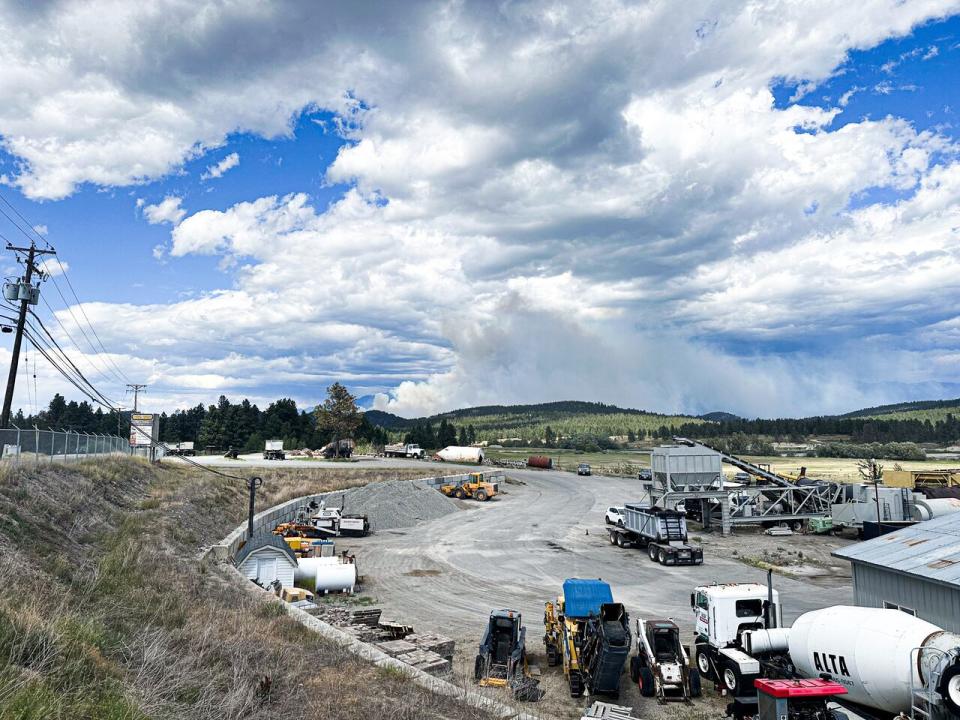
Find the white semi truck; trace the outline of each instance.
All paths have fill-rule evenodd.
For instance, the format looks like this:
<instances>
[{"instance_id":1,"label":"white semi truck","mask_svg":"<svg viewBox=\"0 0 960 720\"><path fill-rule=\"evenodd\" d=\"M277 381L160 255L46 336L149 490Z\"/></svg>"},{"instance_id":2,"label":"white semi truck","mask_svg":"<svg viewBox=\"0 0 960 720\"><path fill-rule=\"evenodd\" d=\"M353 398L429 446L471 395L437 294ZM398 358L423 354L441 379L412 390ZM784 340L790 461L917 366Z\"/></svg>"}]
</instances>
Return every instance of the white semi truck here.
<instances>
[{"instance_id":1,"label":"white semi truck","mask_svg":"<svg viewBox=\"0 0 960 720\"><path fill-rule=\"evenodd\" d=\"M265 442L265 449L263 453L264 460L285 460L285 454L282 440L269 440Z\"/></svg>"},{"instance_id":2,"label":"white semi truck","mask_svg":"<svg viewBox=\"0 0 960 720\"><path fill-rule=\"evenodd\" d=\"M701 674L729 692L741 706L756 702L754 680L765 677L829 679L844 686L848 693L837 700L891 717L901 714L921 716L926 720L952 720L960 717L960 636L899 610L844 606L835 606L802 614L790 628L783 627L779 594L767 585L752 583L698 586L691 597L695 619L695 663Z\"/></svg>"},{"instance_id":3,"label":"white semi truck","mask_svg":"<svg viewBox=\"0 0 960 720\"><path fill-rule=\"evenodd\" d=\"M387 457L400 457L422 459L425 457L425 451L417 444L409 444L399 443L397 444L389 444L384 447L384 455Z\"/></svg>"}]
</instances>

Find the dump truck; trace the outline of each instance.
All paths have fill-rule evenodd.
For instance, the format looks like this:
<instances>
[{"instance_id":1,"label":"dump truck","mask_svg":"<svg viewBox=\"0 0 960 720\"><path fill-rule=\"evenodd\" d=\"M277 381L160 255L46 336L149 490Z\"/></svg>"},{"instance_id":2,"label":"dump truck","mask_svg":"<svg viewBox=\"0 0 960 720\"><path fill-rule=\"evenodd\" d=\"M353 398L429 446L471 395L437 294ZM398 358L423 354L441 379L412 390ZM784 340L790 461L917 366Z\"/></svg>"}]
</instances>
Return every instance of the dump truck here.
<instances>
[{"instance_id":1,"label":"dump truck","mask_svg":"<svg viewBox=\"0 0 960 720\"><path fill-rule=\"evenodd\" d=\"M168 446L167 455L183 456L196 456L195 443L191 441L183 441Z\"/></svg>"},{"instance_id":2,"label":"dump truck","mask_svg":"<svg viewBox=\"0 0 960 720\"><path fill-rule=\"evenodd\" d=\"M636 546L647 549L649 559L664 565L698 565L703 563L703 551L701 547L688 544L687 528L685 515L679 511L628 503L622 508L623 524L608 528L609 542L622 548Z\"/></svg>"},{"instance_id":3,"label":"dump truck","mask_svg":"<svg viewBox=\"0 0 960 720\"><path fill-rule=\"evenodd\" d=\"M397 457L421 459L425 458L425 451L417 444L409 444L400 443L396 444L389 444L384 447L384 457Z\"/></svg>"},{"instance_id":4,"label":"dump truck","mask_svg":"<svg viewBox=\"0 0 960 720\"><path fill-rule=\"evenodd\" d=\"M469 473L468 479L463 482L453 482L445 484L439 486L439 490L445 495L459 499L471 498L478 501L484 502L497 495L499 491L499 483L485 480L484 473L480 472Z\"/></svg>"},{"instance_id":5,"label":"dump truck","mask_svg":"<svg viewBox=\"0 0 960 720\"><path fill-rule=\"evenodd\" d=\"M538 681L530 677L525 646L525 628L522 624L521 614L514 610L505 609L491 611L475 662L475 680L482 686L509 687L517 700L539 700L542 695L538 687Z\"/></svg>"},{"instance_id":6,"label":"dump truck","mask_svg":"<svg viewBox=\"0 0 960 720\"><path fill-rule=\"evenodd\" d=\"M614 602L609 584L600 580L584 579L566 579L563 584L563 593L556 600L545 602L544 624L545 628L544 641L548 665L554 666L562 663L572 697L581 697L586 689L592 694L618 695L620 678L630 650L631 638L628 616L622 604Z\"/></svg>"},{"instance_id":7,"label":"dump truck","mask_svg":"<svg viewBox=\"0 0 960 720\"><path fill-rule=\"evenodd\" d=\"M265 442L265 449L263 453L263 460L285 460L285 454L282 440L269 440Z\"/></svg>"},{"instance_id":8,"label":"dump truck","mask_svg":"<svg viewBox=\"0 0 960 720\"><path fill-rule=\"evenodd\" d=\"M662 703L673 701L687 701L701 695L701 679L697 667L690 667L687 652L680 640L680 632L676 623L669 619L638 619L636 625L637 655L630 659L631 678L639 687L642 697L655 697Z\"/></svg>"}]
</instances>

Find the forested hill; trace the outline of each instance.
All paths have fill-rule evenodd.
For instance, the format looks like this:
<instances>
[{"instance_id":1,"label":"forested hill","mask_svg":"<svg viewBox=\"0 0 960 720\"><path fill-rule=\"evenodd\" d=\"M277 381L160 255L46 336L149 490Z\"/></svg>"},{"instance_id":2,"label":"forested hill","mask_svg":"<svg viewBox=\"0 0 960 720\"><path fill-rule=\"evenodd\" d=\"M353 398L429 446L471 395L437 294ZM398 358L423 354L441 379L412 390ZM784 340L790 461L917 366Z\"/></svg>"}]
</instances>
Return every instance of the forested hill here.
<instances>
[{"instance_id":1,"label":"forested hill","mask_svg":"<svg viewBox=\"0 0 960 720\"><path fill-rule=\"evenodd\" d=\"M960 398L949 400L917 401L871 407L851 412L840 416L847 418L863 417L897 419L906 419L911 418L923 420L928 419L942 419L948 414L960 414Z\"/></svg>"}]
</instances>

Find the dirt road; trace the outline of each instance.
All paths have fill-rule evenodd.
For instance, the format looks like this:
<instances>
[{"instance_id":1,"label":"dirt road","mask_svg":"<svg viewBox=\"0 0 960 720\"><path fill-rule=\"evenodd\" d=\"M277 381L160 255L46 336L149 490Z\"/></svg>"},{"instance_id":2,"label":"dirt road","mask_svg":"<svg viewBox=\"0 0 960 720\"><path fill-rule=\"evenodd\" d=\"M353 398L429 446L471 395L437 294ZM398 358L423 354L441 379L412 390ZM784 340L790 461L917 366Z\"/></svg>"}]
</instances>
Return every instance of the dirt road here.
<instances>
[{"instance_id":1,"label":"dirt road","mask_svg":"<svg viewBox=\"0 0 960 720\"><path fill-rule=\"evenodd\" d=\"M387 614L410 621L418 628L440 632L457 640L460 669L472 668L472 659L490 609L509 608L522 611L528 631L528 650L542 657L541 631L544 601L557 595L565 578L602 578L611 584L615 599L624 603L632 616L672 616L680 625L686 642L693 634L689 596L695 585L713 582L765 581L765 572L726 555L718 545L708 550L703 566L665 568L648 560L644 551L611 547L604 529L605 507L638 498L637 481L631 478L579 477L570 473L526 470L509 472L517 483L505 483L503 496L486 503L460 501L463 511L407 529L381 532L365 538L337 543L354 551L367 582L365 590ZM777 577L787 623L807 610L852 601L849 579L833 574L812 581ZM632 686L621 700L642 703ZM566 699L560 707L571 711L584 704ZM735 545L735 537L723 540ZM765 542L759 536L751 542Z\"/></svg>"}]
</instances>

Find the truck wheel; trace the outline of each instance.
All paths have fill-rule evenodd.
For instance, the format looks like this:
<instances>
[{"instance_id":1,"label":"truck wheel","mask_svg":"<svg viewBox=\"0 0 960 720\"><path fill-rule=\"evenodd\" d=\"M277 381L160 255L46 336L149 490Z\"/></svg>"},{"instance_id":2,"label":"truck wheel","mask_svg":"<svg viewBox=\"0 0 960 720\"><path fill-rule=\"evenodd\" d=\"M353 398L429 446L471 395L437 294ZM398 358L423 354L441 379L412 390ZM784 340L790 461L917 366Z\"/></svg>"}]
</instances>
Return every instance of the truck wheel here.
<instances>
[{"instance_id":1,"label":"truck wheel","mask_svg":"<svg viewBox=\"0 0 960 720\"><path fill-rule=\"evenodd\" d=\"M609 534L609 541L611 545L616 545L617 543L616 541L617 533L610 531Z\"/></svg>"},{"instance_id":2,"label":"truck wheel","mask_svg":"<svg viewBox=\"0 0 960 720\"><path fill-rule=\"evenodd\" d=\"M697 645L695 652L695 662L700 675L708 679L714 679L714 674L711 666L710 657L705 646Z\"/></svg>"},{"instance_id":3,"label":"truck wheel","mask_svg":"<svg viewBox=\"0 0 960 720\"><path fill-rule=\"evenodd\" d=\"M631 680L635 683L639 683L640 671L641 667L640 662L640 656L635 656L630 658L630 674Z\"/></svg>"},{"instance_id":4,"label":"truck wheel","mask_svg":"<svg viewBox=\"0 0 960 720\"><path fill-rule=\"evenodd\" d=\"M655 682L653 673L651 669L647 667L641 667L639 673L639 687L642 697L653 697L655 693Z\"/></svg>"},{"instance_id":5,"label":"truck wheel","mask_svg":"<svg viewBox=\"0 0 960 720\"><path fill-rule=\"evenodd\" d=\"M699 671L696 667L689 670L689 676L690 698L697 698L701 696L702 692L701 676Z\"/></svg>"},{"instance_id":6,"label":"truck wheel","mask_svg":"<svg viewBox=\"0 0 960 720\"><path fill-rule=\"evenodd\" d=\"M475 663L474 674L476 681L480 681L484 674L484 661L483 656L477 655L475 659Z\"/></svg>"},{"instance_id":7,"label":"truck wheel","mask_svg":"<svg viewBox=\"0 0 960 720\"><path fill-rule=\"evenodd\" d=\"M649 558L652 561L657 561L658 553L658 549L656 545L650 544L647 549Z\"/></svg>"},{"instance_id":8,"label":"truck wheel","mask_svg":"<svg viewBox=\"0 0 960 720\"><path fill-rule=\"evenodd\" d=\"M659 564L663 565L667 565L667 554L664 549L660 549L658 553L658 560Z\"/></svg>"},{"instance_id":9,"label":"truck wheel","mask_svg":"<svg viewBox=\"0 0 960 720\"><path fill-rule=\"evenodd\" d=\"M624 539L622 535L618 533L616 542L617 546L621 548L625 547L625 543Z\"/></svg>"},{"instance_id":10,"label":"truck wheel","mask_svg":"<svg viewBox=\"0 0 960 720\"><path fill-rule=\"evenodd\" d=\"M735 665L727 664L722 668L721 677L723 686L733 695L737 695L740 689L742 682L742 678L739 670Z\"/></svg>"},{"instance_id":11,"label":"truck wheel","mask_svg":"<svg viewBox=\"0 0 960 720\"><path fill-rule=\"evenodd\" d=\"M458 499L464 499L465 495L464 491L462 488L458 487L454 492L454 497Z\"/></svg>"},{"instance_id":12,"label":"truck wheel","mask_svg":"<svg viewBox=\"0 0 960 720\"><path fill-rule=\"evenodd\" d=\"M476 492L475 499L478 501L483 502L488 499L487 492L481 489Z\"/></svg>"},{"instance_id":13,"label":"truck wheel","mask_svg":"<svg viewBox=\"0 0 960 720\"><path fill-rule=\"evenodd\" d=\"M955 664L945 670L942 676L942 680L938 691L943 698L945 704L952 713L956 716L960 715L960 665Z\"/></svg>"}]
</instances>

